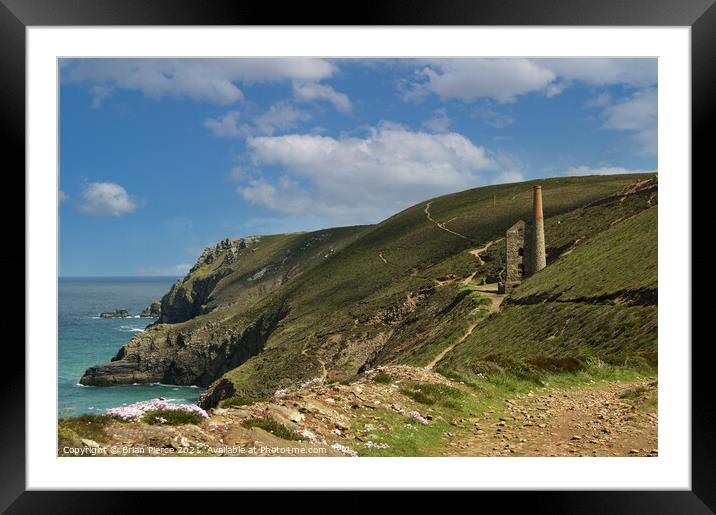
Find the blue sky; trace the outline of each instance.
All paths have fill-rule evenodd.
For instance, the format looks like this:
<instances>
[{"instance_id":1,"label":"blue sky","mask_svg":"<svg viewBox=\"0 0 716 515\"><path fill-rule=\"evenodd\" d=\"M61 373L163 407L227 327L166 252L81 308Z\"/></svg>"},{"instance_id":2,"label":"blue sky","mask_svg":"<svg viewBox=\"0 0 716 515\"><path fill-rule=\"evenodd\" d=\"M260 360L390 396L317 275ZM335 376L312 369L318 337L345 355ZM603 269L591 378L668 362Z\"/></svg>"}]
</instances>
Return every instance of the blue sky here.
<instances>
[{"instance_id":1,"label":"blue sky","mask_svg":"<svg viewBox=\"0 0 716 515\"><path fill-rule=\"evenodd\" d=\"M653 59L535 59L329 60L313 58L281 59L80 59L60 61L60 272L62 276L183 275L205 247L223 238L317 229L334 226L375 223L426 198L483 185L545 177L650 171L657 168L657 61Z\"/></svg>"}]
</instances>

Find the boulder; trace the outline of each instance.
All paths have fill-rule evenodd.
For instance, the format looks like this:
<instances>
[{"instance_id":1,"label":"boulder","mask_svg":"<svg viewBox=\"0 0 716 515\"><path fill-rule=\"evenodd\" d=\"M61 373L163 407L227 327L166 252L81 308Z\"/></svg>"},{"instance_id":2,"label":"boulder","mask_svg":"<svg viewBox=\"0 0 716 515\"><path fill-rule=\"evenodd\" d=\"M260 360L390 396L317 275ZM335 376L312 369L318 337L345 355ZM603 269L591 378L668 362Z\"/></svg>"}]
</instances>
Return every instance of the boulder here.
<instances>
[{"instance_id":1,"label":"boulder","mask_svg":"<svg viewBox=\"0 0 716 515\"><path fill-rule=\"evenodd\" d=\"M146 308L140 313L140 317L149 318L160 318L161 312L161 300L155 300Z\"/></svg>"}]
</instances>

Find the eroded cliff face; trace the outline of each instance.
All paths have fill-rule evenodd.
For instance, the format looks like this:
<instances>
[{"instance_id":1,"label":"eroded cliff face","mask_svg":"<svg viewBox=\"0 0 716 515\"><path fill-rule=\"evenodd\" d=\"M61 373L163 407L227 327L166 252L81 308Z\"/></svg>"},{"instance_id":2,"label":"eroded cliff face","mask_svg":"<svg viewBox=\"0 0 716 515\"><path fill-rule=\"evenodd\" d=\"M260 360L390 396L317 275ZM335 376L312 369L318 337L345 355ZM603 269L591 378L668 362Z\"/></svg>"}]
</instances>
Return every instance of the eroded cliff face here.
<instances>
[{"instance_id":1,"label":"eroded cliff face","mask_svg":"<svg viewBox=\"0 0 716 515\"><path fill-rule=\"evenodd\" d=\"M238 366L253 356L261 352L266 342L280 321L288 313L288 308L282 305L267 308L251 324L240 321L219 323L213 320L191 325L183 324L158 324L135 336L119 350L110 363L98 365L88 369L80 380L81 384L90 386L110 386L124 384L157 382L166 384L206 386L226 372Z\"/></svg>"},{"instance_id":2,"label":"eroded cliff face","mask_svg":"<svg viewBox=\"0 0 716 515\"><path fill-rule=\"evenodd\" d=\"M232 273L231 268L223 268L205 277L186 278L172 285L171 289L161 300L159 323L174 324L189 320L200 314L208 312L207 305L211 298L212 293L221 279Z\"/></svg>"}]
</instances>

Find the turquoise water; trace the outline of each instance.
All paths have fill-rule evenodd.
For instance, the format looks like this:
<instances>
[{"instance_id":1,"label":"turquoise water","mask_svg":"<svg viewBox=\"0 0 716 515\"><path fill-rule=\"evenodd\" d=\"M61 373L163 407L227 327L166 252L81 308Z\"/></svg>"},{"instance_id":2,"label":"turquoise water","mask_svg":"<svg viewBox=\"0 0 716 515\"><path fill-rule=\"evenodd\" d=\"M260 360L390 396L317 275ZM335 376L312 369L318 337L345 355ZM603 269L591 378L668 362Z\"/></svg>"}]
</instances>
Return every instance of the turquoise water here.
<instances>
[{"instance_id":1,"label":"turquoise water","mask_svg":"<svg viewBox=\"0 0 716 515\"><path fill-rule=\"evenodd\" d=\"M99 319L99 312L117 309L127 309L131 315L137 315L154 300L165 294L176 279L172 278L61 278L59 285L58 416L71 416L83 413L103 413L108 408L161 397L176 403L195 403L203 389L196 387L182 387L170 385L133 385L110 387L85 387L78 384L81 376L87 368L96 364L109 362L123 344L128 342L132 336L155 320L147 318Z\"/></svg>"}]
</instances>

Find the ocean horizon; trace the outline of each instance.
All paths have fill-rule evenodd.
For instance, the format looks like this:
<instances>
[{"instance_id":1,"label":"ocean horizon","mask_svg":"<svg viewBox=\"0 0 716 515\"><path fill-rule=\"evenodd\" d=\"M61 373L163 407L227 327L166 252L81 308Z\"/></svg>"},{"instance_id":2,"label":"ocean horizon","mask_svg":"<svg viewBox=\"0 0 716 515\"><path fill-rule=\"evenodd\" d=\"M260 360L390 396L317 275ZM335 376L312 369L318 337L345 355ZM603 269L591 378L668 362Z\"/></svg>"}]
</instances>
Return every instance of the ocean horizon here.
<instances>
[{"instance_id":1,"label":"ocean horizon","mask_svg":"<svg viewBox=\"0 0 716 515\"><path fill-rule=\"evenodd\" d=\"M58 322L58 417L79 415L83 413L101 414L110 408L140 401L162 398L175 403L195 403L203 389L197 386L180 386L155 383L102 387L91 387L80 385L79 381L86 368L97 364L109 362L122 345L155 321L150 318L140 318L138 314L153 301L162 297L179 277L172 276L60 276L58 282L59 289ZM126 308L131 317L103 319L99 317L100 312Z\"/></svg>"}]
</instances>

